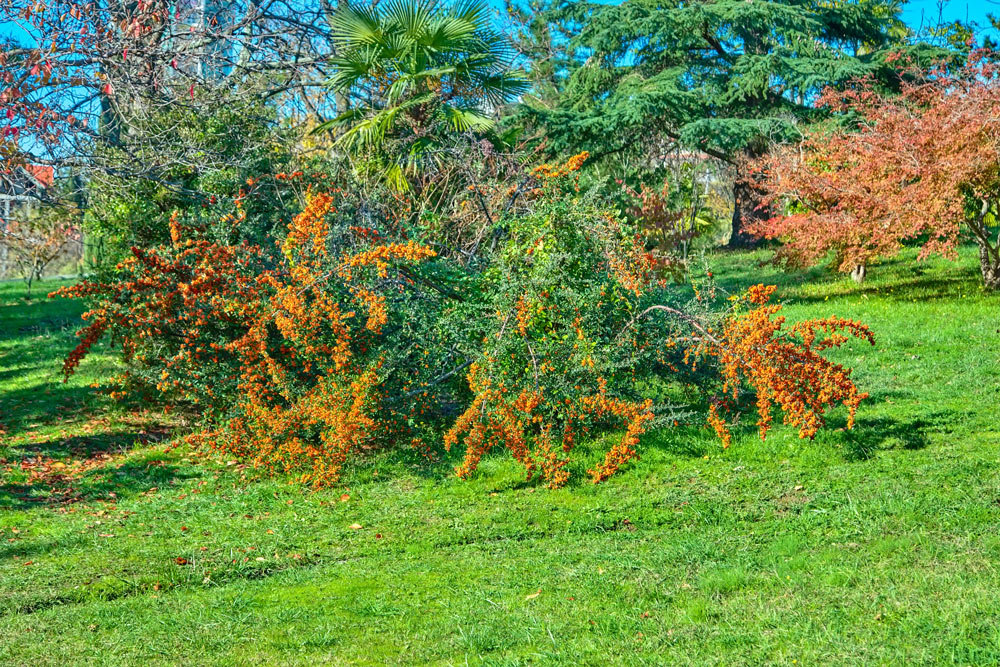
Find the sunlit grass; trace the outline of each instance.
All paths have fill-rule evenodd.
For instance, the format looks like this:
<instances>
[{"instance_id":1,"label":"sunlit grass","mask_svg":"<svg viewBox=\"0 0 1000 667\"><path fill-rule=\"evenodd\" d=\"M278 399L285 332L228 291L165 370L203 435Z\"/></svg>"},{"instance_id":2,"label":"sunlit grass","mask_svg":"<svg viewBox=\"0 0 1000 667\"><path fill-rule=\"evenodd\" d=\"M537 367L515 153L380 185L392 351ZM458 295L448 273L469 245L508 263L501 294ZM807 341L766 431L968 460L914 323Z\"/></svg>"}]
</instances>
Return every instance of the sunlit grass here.
<instances>
[{"instance_id":1,"label":"sunlit grass","mask_svg":"<svg viewBox=\"0 0 1000 667\"><path fill-rule=\"evenodd\" d=\"M107 348L88 360L68 384L59 382L60 359L73 345L79 304L21 300L18 286L0 285L0 423L5 427L0 484L0 663L428 663L679 663L952 662L978 664L1000 661L1000 627L995 623L996 591L1000 586L1000 430L994 418L1000 403L1000 299L979 291L973 253L963 248L961 261L914 265L910 256L872 268L863 287L818 270L788 276L757 264L767 252L713 255L707 259L720 287L735 291L755 282L777 283L790 320L835 314L863 320L876 331L878 346L852 345L836 353L871 397L859 411L857 429L847 432L841 410L815 441L801 441L791 429L779 428L763 443L746 423L725 452L704 428L661 431L644 441L641 460L597 487L580 472L602 454L601 442L585 447L569 486L556 492L523 480L521 468L499 452L467 483L448 476L452 460L424 463L414 455L383 455L352 465L341 488L312 492L222 460L202 459L184 448L164 451L162 417L101 399L88 385L113 370L114 356Z\"/></svg>"}]
</instances>

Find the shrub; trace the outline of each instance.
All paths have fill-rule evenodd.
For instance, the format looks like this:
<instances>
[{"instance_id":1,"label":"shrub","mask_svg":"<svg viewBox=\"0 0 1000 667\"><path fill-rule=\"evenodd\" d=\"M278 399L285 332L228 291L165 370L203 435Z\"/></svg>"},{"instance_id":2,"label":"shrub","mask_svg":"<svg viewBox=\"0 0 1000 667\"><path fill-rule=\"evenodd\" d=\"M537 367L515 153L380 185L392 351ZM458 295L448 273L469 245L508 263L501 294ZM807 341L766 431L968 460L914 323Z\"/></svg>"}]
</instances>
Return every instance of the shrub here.
<instances>
[{"instance_id":1,"label":"shrub","mask_svg":"<svg viewBox=\"0 0 1000 667\"><path fill-rule=\"evenodd\" d=\"M187 409L201 408L205 424L191 440L313 484L335 483L345 460L360 449L411 443L426 452L436 439L466 450L457 475L469 477L492 446L506 447L525 468L528 479L538 472L550 487L565 484L574 444L601 428L622 429L621 439L589 468L592 481L601 482L637 456L641 436L651 428L675 422L682 410L661 399L680 385L709 406L709 421L728 444L724 414L738 408L742 394L755 392L763 437L775 405L805 438L814 436L828 407L841 402L853 411L863 397L850 380L850 371L827 361L820 353L853 335L872 340L864 326L834 318L797 324L784 331L779 305L766 304L774 288L759 286L720 309L712 288L693 292L667 279L635 221L614 211L591 193L579 192L574 172L587 156L581 154L566 164L536 168L519 206L502 208L489 234L495 240L472 261L440 256L397 199L372 200L314 177L302 212L291 221L275 252L244 240L232 241L218 225L205 227L176 215L170 221L171 243L148 249L135 248L112 280L85 282L59 293L94 299L90 322L64 368L69 375L98 337L110 332L130 360L124 390L143 388ZM225 224L239 228L244 212L241 200Z\"/></svg>"},{"instance_id":2,"label":"shrub","mask_svg":"<svg viewBox=\"0 0 1000 667\"><path fill-rule=\"evenodd\" d=\"M463 442L467 455L456 473L468 477L489 448L504 445L525 468L529 478L538 470L551 487L566 482L568 457L579 437L607 424L624 429L621 439L589 472L594 483L604 480L636 456L640 436L656 422L656 412L647 388L663 381L696 385L710 403L709 421L727 445L730 437L720 412L748 390L756 393L761 437L767 434L772 406L777 405L805 439L815 436L827 407L842 402L853 413L863 397L850 379L850 371L826 360L819 352L847 341L842 330L873 343L871 332L861 324L833 318L803 322L784 332L780 305L766 304L774 287L757 286L721 313L691 304L675 307L663 304L677 299L678 288L670 287L633 223L606 210L568 186L564 177L574 169L570 166L541 170L548 179L531 214L509 222L507 243L494 268L487 273L490 321L477 362L467 377L473 400L445 436L446 447ZM700 362L711 365L711 374L698 376L691 373ZM713 377L721 380L716 396ZM832 335L817 341L821 330Z\"/></svg>"},{"instance_id":3,"label":"shrub","mask_svg":"<svg viewBox=\"0 0 1000 667\"><path fill-rule=\"evenodd\" d=\"M384 394L378 338L389 319L385 294L374 284L386 277L391 264L422 261L435 253L413 242L389 243L370 230L350 227L333 239L329 220L335 213L336 192L311 191L305 210L290 223L275 267L262 248L244 242L232 245L204 238L205 230L184 225L177 215L170 221L172 244L145 250L133 247L133 256L118 265L120 277L110 282L85 282L57 293L97 299L97 307L84 316L92 321L81 333L82 341L66 361L64 371L68 376L99 337L109 330L121 344L130 364L123 385L153 389L169 402L202 405L209 429L194 439L284 472L299 472L303 480L318 484L333 482L350 451L377 436L374 412ZM230 222L240 224L239 213Z\"/></svg>"}]
</instances>

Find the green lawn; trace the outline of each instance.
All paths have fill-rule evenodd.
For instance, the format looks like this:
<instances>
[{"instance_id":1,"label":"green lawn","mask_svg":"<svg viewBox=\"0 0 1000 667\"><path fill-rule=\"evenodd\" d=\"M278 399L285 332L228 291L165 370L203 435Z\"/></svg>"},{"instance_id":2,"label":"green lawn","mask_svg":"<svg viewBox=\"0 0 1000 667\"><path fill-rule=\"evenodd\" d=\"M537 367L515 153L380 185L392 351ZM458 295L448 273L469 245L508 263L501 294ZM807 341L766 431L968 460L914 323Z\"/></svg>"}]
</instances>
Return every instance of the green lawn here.
<instances>
[{"instance_id":1,"label":"green lawn","mask_svg":"<svg viewBox=\"0 0 1000 667\"><path fill-rule=\"evenodd\" d=\"M810 443L783 426L762 443L750 426L724 452L706 429L673 429L646 438L640 461L601 485L592 486L583 472L602 452L597 444L581 459L568 487L555 492L522 480L522 469L498 451L468 483L446 476L453 460L422 466L407 455L383 455L352 466L341 489L314 492L257 475L233 462L201 458L183 447L165 451L178 419L111 403L88 387L115 364L109 350L90 357L68 385L59 383L60 358L73 347L79 304L38 300L26 305L18 284L0 284L0 544L0 664L137 663L677 663L1000 663L1000 335L999 298L980 293L972 249L965 248L960 262L912 263L912 256L874 267L864 287L819 271L787 276L756 264L766 253L711 255L707 261L724 287L776 281L790 320L836 314L870 323L878 338L877 348L855 344L837 353L871 397L859 411L857 429L845 432L843 409L834 413L830 428Z\"/></svg>"}]
</instances>

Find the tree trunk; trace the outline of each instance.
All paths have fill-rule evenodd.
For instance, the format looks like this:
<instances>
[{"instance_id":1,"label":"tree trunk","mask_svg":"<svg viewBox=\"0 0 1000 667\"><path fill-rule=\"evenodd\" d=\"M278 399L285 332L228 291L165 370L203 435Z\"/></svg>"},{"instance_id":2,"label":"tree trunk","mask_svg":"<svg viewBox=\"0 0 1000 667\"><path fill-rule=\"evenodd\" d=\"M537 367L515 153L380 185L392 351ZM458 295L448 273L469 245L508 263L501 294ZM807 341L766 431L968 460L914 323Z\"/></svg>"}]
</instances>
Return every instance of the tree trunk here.
<instances>
[{"instance_id":1,"label":"tree trunk","mask_svg":"<svg viewBox=\"0 0 1000 667\"><path fill-rule=\"evenodd\" d=\"M996 242L992 241L989 229L986 225L986 217L990 210L997 210L990 200L984 199L981 203L980 210L977 215L969 220L969 225L977 243L979 250L981 269L985 289L993 291L1000 289L1000 237Z\"/></svg>"},{"instance_id":2,"label":"tree trunk","mask_svg":"<svg viewBox=\"0 0 1000 667\"><path fill-rule=\"evenodd\" d=\"M752 222L767 218L766 211L759 210L760 203L756 196L750 183L746 182L743 175L738 172L734 186L734 207L732 223L732 231L728 246L732 248L747 248L755 246L759 241L758 237L748 233L746 229Z\"/></svg>"},{"instance_id":3,"label":"tree trunk","mask_svg":"<svg viewBox=\"0 0 1000 667\"><path fill-rule=\"evenodd\" d=\"M859 264L850 272L850 276L854 282L859 284L863 283L866 277L866 264Z\"/></svg>"},{"instance_id":4,"label":"tree trunk","mask_svg":"<svg viewBox=\"0 0 1000 667\"><path fill-rule=\"evenodd\" d=\"M979 245L981 269L984 283L984 287L988 290L993 291L1000 289L1000 252L990 248L988 245L980 241Z\"/></svg>"}]
</instances>

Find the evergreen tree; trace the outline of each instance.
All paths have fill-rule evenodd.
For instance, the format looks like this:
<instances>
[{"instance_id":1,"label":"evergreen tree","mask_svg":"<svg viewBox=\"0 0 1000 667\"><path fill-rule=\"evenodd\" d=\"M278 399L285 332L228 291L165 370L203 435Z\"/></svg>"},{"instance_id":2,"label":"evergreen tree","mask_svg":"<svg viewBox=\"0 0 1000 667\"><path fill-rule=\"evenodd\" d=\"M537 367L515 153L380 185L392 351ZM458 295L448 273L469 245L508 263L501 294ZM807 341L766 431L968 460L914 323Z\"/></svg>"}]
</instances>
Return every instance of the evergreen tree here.
<instances>
[{"instance_id":1,"label":"evergreen tree","mask_svg":"<svg viewBox=\"0 0 1000 667\"><path fill-rule=\"evenodd\" d=\"M902 0L627 0L617 5L573 1L545 9L521 32L522 39L549 53L543 73L545 85L535 87L546 92L530 102L525 113L527 123L544 129L547 149L555 152L589 150L593 158L623 159L648 153L652 140L668 140L740 166L745 159L759 156L772 141L797 137L796 125L819 114L812 103L823 88L868 76L891 88L898 84L896 60L909 57L919 63L952 56L954 52L916 41L900 19ZM760 215L750 187L737 177L731 245L745 244L744 222ZM553 45L558 45L558 60L552 58Z\"/></svg>"}]
</instances>

